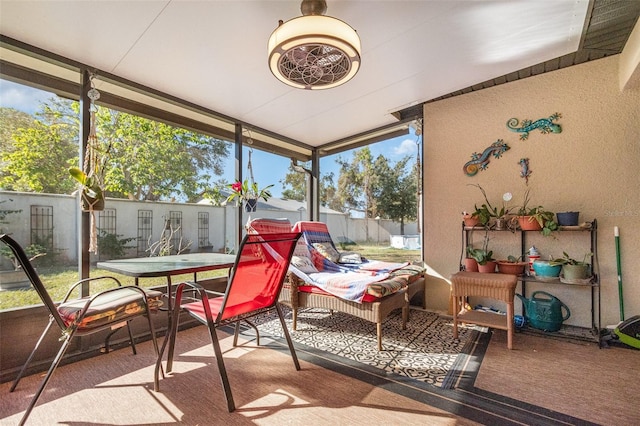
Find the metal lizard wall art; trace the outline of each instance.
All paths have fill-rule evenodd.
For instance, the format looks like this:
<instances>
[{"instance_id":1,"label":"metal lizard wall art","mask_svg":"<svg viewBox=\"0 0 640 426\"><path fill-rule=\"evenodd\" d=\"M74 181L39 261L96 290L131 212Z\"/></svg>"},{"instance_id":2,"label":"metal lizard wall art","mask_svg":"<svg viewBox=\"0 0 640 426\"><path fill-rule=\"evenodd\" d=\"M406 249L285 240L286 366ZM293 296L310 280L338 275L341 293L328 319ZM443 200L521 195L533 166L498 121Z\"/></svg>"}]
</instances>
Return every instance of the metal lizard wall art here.
<instances>
[{"instance_id":1,"label":"metal lizard wall art","mask_svg":"<svg viewBox=\"0 0 640 426\"><path fill-rule=\"evenodd\" d=\"M463 166L464 173L468 176L473 176L478 173L479 170L484 170L487 168L490 161L490 156L493 155L493 157L497 159L501 157L504 152L511 148L501 139L497 139L494 143L484 150L482 154L475 152L471 155L472 159Z\"/></svg>"},{"instance_id":2,"label":"metal lizard wall art","mask_svg":"<svg viewBox=\"0 0 640 426\"><path fill-rule=\"evenodd\" d=\"M547 118L543 118L533 122L527 119L521 121L521 127L517 127L520 121L516 118L512 118L507 121L506 125L509 130L520 133L520 140L527 140L530 132L539 128L542 134L555 133L561 133L562 129L560 125L553 122L562 117L560 113L556 113Z\"/></svg>"},{"instance_id":3,"label":"metal lizard wall art","mask_svg":"<svg viewBox=\"0 0 640 426\"><path fill-rule=\"evenodd\" d=\"M532 172L529 168L529 159L527 158L521 158L519 162L520 167L521 165L520 177L525 178L525 182L528 186L528 179Z\"/></svg>"}]
</instances>

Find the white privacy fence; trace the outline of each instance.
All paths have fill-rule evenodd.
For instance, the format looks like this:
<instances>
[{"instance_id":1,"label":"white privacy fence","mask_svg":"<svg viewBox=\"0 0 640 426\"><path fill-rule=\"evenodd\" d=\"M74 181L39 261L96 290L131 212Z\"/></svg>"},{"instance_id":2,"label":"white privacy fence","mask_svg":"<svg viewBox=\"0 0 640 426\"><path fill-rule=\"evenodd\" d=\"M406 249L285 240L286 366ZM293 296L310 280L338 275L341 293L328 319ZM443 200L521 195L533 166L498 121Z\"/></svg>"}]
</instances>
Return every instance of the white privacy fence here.
<instances>
[{"instance_id":1,"label":"white privacy fence","mask_svg":"<svg viewBox=\"0 0 640 426\"><path fill-rule=\"evenodd\" d=\"M167 220L174 230L175 246L179 243L178 236L181 236L183 246L190 242L190 251L216 251L234 250L238 238L237 233L238 227L235 206L214 206L206 204L189 204L165 202L146 202L107 198L103 212L95 212L95 218L98 228L122 238L134 238L128 245L127 257L145 256L149 242L158 241L167 230ZM10 233L20 243L25 246L34 242L31 236L49 233L52 239L49 244L55 249L59 260L73 262L78 260L78 250L80 214L77 197L68 195L46 194L0 191L0 210L18 210L19 212L8 214L0 227L2 233ZM336 244L349 241L389 246L400 234L400 224L389 220L350 218L345 213L320 213L320 220L326 223ZM262 204L256 212L250 213L251 217L287 218L293 223L306 219L306 211L300 209L296 210L270 209ZM415 222L404 225L404 235L414 237L419 233ZM243 221L247 220L249 213L243 213Z\"/></svg>"}]
</instances>

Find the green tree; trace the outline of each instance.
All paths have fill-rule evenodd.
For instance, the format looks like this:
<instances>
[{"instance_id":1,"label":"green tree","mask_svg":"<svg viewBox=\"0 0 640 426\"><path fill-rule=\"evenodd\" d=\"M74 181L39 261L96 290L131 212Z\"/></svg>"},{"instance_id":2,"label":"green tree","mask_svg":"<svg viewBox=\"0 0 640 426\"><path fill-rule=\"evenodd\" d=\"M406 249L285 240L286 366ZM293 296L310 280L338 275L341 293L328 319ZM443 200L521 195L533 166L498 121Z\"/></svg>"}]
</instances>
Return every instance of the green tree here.
<instances>
[{"instance_id":1,"label":"green tree","mask_svg":"<svg viewBox=\"0 0 640 426\"><path fill-rule=\"evenodd\" d=\"M13 148L13 136L17 131L19 129L25 129L30 127L33 120L33 117L29 114L12 108L0 107L0 152L5 153L11 151Z\"/></svg>"},{"instance_id":2,"label":"green tree","mask_svg":"<svg viewBox=\"0 0 640 426\"><path fill-rule=\"evenodd\" d=\"M110 160L105 177L105 188L110 195L136 200L152 201L181 198L189 202L195 202L205 194L217 194L213 180L214 176L221 176L224 170L224 159L229 156L230 144L222 140L140 117L113 110L101 110L98 118L99 130L98 137L108 148Z\"/></svg>"},{"instance_id":3,"label":"green tree","mask_svg":"<svg viewBox=\"0 0 640 426\"><path fill-rule=\"evenodd\" d=\"M372 214L375 207L375 201L373 192L373 188L378 184L378 177L375 173L374 162L369 147L353 151L352 158L350 162L339 157L335 160L340 166L340 174L338 180L338 197L342 202L344 206L348 209L364 212L366 218L376 217Z\"/></svg>"},{"instance_id":4,"label":"green tree","mask_svg":"<svg viewBox=\"0 0 640 426\"><path fill-rule=\"evenodd\" d=\"M72 191L75 185L69 177L67 169L78 154L78 136L77 117L75 121L61 109L68 109L68 105L52 99L50 105L44 105L41 111L36 114L36 118L28 124L22 115L12 115L17 121L12 120L11 116L6 116L9 127L15 129L9 140L3 140L3 150L0 156L0 187L7 190L31 192L64 193Z\"/></svg>"},{"instance_id":5,"label":"green tree","mask_svg":"<svg viewBox=\"0 0 640 426\"><path fill-rule=\"evenodd\" d=\"M96 113L96 132L102 151L108 157L103 182L108 196L151 201L178 199L193 203L206 194L219 194L214 177L222 175L224 163L230 152L230 144L222 140L126 113L99 107ZM0 118L9 123L6 127L12 129L10 138L3 127L0 161L0 187L9 190L55 193L70 193L77 188L77 184L70 176L67 169L71 166L84 167L78 164L79 128L79 103L59 98L50 98L29 124L24 116L10 111L4 111Z\"/></svg>"},{"instance_id":6,"label":"green tree","mask_svg":"<svg viewBox=\"0 0 640 426\"><path fill-rule=\"evenodd\" d=\"M345 213L348 212L344 205L338 194L338 191L334 183L334 174L335 173L331 172L327 174L322 176L320 180L320 204L331 209Z\"/></svg>"},{"instance_id":7,"label":"green tree","mask_svg":"<svg viewBox=\"0 0 640 426\"><path fill-rule=\"evenodd\" d=\"M376 159L375 166L379 185L375 188L374 193L376 201L375 208L375 214L381 218L390 219L400 223L401 228L400 231L404 235L404 223L413 220L417 219L417 180L413 169L407 166L411 157L406 157L391 167L388 162L384 157L380 156Z\"/></svg>"},{"instance_id":8,"label":"green tree","mask_svg":"<svg viewBox=\"0 0 640 426\"><path fill-rule=\"evenodd\" d=\"M299 201L304 201L306 198L307 174L295 171L292 165L290 163L288 171L284 179L280 181L283 189L281 198Z\"/></svg>"},{"instance_id":9,"label":"green tree","mask_svg":"<svg viewBox=\"0 0 640 426\"><path fill-rule=\"evenodd\" d=\"M284 179L280 181L283 187L283 198L299 201L303 201L306 199L307 183L307 174L295 171L291 165L287 174ZM334 173L333 172L320 176L319 183L319 201L320 205L331 208L338 211L344 211L344 207L340 201L336 196L337 191L333 182L334 177Z\"/></svg>"}]
</instances>

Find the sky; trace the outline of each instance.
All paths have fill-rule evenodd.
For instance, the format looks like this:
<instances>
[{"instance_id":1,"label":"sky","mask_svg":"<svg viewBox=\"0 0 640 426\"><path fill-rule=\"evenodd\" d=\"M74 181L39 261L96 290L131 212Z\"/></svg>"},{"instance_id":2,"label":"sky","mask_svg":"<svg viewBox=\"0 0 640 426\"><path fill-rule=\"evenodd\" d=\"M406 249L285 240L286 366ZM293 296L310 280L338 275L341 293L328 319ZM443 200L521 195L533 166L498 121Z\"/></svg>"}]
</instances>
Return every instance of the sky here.
<instances>
[{"instance_id":1,"label":"sky","mask_svg":"<svg viewBox=\"0 0 640 426\"><path fill-rule=\"evenodd\" d=\"M274 197L280 197L282 193L282 186L279 181L284 180L289 167L290 159L254 149L252 155L253 172L255 180L261 188L270 184L275 184L271 191ZM48 92L0 79L0 107L8 107L32 114L38 110L41 103L56 95ZM421 139L413 134L411 129L409 134L380 142L369 146L374 159L381 154L394 164L407 156L416 157L418 146L416 142ZM350 161L352 157L352 151L346 151L335 156L323 157L320 161L320 172L322 176L333 171L336 185L339 172L339 167L335 161L338 156L345 160ZM224 177L227 181L232 182L235 175L233 168L234 158L229 158ZM245 168L243 176L248 177L249 173L245 166L248 158L246 152L244 156Z\"/></svg>"}]
</instances>

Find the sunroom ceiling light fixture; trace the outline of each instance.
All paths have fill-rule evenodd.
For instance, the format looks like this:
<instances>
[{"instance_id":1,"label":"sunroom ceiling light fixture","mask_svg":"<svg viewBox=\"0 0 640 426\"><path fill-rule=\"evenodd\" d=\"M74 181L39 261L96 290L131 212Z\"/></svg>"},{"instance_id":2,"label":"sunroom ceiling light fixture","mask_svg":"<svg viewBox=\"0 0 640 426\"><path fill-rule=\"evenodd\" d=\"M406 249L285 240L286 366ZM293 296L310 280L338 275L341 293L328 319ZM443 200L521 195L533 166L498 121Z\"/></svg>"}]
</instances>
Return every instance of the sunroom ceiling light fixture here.
<instances>
[{"instance_id":1,"label":"sunroom ceiling light fixture","mask_svg":"<svg viewBox=\"0 0 640 426\"><path fill-rule=\"evenodd\" d=\"M332 88L347 82L356 74L360 66L361 56L361 45L359 37L354 29L341 20L324 15L327 8L325 0L303 0L301 6L303 16L292 19L286 22L280 21L278 26L271 35L268 43L269 67L276 78L288 85L301 89L316 90Z\"/></svg>"}]
</instances>

